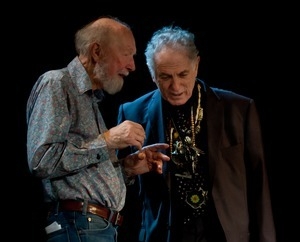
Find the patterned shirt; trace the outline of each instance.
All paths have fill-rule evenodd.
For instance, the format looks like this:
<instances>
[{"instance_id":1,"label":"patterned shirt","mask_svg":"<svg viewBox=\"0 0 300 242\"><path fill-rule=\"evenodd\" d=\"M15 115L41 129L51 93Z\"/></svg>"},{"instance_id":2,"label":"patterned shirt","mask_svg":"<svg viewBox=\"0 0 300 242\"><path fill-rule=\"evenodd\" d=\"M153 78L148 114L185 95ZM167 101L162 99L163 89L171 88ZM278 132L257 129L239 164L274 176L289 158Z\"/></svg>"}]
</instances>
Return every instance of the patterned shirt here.
<instances>
[{"instance_id":1,"label":"patterned shirt","mask_svg":"<svg viewBox=\"0 0 300 242\"><path fill-rule=\"evenodd\" d=\"M84 68L76 56L66 68L49 71L40 76L32 90L27 105L27 149L29 169L34 175L42 179L45 191L46 201L54 201L60 199L82 199L96 202L118 211L122 209L125 201L126 188L121 167L113 165L117 160L116 151L108 148L102 134L107 129L98 107L98 103L102 99L92 91L91 81Z\"/></svg>"}]
</instances>

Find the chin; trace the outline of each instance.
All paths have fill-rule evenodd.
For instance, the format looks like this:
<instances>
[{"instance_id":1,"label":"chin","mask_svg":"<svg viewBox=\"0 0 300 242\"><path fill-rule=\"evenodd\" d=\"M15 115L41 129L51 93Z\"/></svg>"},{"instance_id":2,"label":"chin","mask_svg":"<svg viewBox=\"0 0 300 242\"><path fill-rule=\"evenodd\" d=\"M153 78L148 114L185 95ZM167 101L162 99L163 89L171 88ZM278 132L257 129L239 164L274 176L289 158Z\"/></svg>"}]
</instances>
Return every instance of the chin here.
<instances>
[{"instance_id":1,"label":"chin","mask_svg":"<svg viewBox=\"0 0 300 242\"><path fill-rule=\"evenodd\" d=\"M175 106L179 106L183 105L188 101L186 100L168 100L171 105Z\"/></svg>"}]
</instances>

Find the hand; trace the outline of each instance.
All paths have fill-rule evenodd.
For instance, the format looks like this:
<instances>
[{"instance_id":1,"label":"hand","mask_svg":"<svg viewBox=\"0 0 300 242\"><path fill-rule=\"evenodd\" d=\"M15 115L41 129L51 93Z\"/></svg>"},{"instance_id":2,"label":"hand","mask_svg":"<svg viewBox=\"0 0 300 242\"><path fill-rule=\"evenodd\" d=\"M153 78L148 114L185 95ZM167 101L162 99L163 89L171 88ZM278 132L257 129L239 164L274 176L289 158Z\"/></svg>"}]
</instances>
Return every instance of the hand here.
<instances>
[{"instance_id":1,"label":"hand","mask_svg":"<svg viewBox=\"0 0 300 242\"><path fill-rule=\"evenodd\" d=\"M104 138L107 144L108 148L117 149L121 149L125 148L129 146L133 146L140 150L142 147L146 136L143 128L140 124L127 120L120 124L110 129L104 133Z\"/></svg>"},{"instance_id":2,"label":"hand","mask_svg":"<svg viewBox=\"0 0 300 242\"><path fill-rule=\"evenodd\" d=\"M165 161L169 161L170 157L159 151L162 150L168 149L169 145L165 143L157 143L155 144L149 145L144 147L140 150L134 153L127 156L124 161L124 165L125 171L128 176L132 176L145 173L151 171L158 172L156 173L162 174L162 170L163 162Z\"/></svg>"}]
</instances>

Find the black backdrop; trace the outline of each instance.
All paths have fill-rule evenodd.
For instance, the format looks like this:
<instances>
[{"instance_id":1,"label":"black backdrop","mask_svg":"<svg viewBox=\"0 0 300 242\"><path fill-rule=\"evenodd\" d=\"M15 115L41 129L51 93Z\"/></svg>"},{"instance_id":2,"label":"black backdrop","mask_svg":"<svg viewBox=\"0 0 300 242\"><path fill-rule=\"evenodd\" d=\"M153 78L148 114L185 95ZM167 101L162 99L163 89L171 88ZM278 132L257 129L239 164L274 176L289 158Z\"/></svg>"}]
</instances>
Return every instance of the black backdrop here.
<instances>
[{"instance_id":1,"label":"black backdrop","mask_svg":"<svg viewBox=\"0 0 300 242\"><path fill-rule=\"evenodd\" d=\"M267 62L271 61L269 54L272 50L269 42L272 37L272 23L266 19L261 10L249 11L229 11L220 15L215 12L206 15L198 14L187 17L177 14L172 15L118 14L108 8L98 7L91 7L85 12L80 9L70 11L41 7L31 16L20 16L18 30L22 32L21 42L16 41L15 47L22 55L18 59L20 67L17 77L17 129L18 138L16 147L22 147L15 153L17 162L13 164L16 182L11 191L15 201L22 201L22 217L17 220L21 220L22 237L30 241L43 241L43 219L44 213L41 188L37 180L30 175L27 169L26 152L26 128L25 115L26 103L30 90L39 75L48 70L64 67L76 56L73 41L75 31L91 20L103 14L111 14L130 24L136 38L137 51L136 62L137 70L126 78L122 91L114 96L108 96L105 100L104 115L108 128L116 123L116 114L119 103L132 99L154 88L146 67L143 53L148 39L154 31L164 25L177 24L194 32L201 57L200 67L198 76L212 86L229 89L254 98L257 104L261 118L268 170L270 175L271 188L276 226L278 235L278 241L284 241L283 199L281 195L282 185L279 178L279 163L275 161L272 153L273 127L274 110L270 100L272 93L268 74ZM19 210L16 215L20 215Z\"/></svg>"}]
</instances>

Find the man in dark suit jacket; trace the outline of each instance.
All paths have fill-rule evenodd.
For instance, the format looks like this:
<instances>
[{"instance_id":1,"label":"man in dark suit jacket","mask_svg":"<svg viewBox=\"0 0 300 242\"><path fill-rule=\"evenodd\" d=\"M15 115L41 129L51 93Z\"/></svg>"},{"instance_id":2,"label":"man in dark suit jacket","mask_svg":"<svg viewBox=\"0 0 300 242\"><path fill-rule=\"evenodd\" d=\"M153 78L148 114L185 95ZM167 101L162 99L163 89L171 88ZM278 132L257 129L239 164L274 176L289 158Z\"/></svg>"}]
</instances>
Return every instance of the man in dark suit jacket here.
<instances>
[{"instance_id":1,"label":"man in dark suit jacket","mask_svg":"<svg viewBox=\"0 0 300 242\"><path fill-rule=\"evenodd\" d=\"M199 58L193 34L179 27L169 26L155 32L148 44L145 52L147 64L151 75L158 88L133 101L120 105L118 121L131 120L141 124L144 128L146 133L145 145L160 142L170 143L168 154L172 160L163 164L163 174L148 173L136 177L134 184L129 186L125 209L124 227L119 230L119 241L170 242L250 242L275 242L276 238L270 196L259 118L253 99L225 90L210 87L197 77ZM118 155L122 157L133 150L121 150Z\"/></svg>"}]
</instances>

